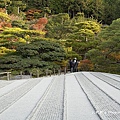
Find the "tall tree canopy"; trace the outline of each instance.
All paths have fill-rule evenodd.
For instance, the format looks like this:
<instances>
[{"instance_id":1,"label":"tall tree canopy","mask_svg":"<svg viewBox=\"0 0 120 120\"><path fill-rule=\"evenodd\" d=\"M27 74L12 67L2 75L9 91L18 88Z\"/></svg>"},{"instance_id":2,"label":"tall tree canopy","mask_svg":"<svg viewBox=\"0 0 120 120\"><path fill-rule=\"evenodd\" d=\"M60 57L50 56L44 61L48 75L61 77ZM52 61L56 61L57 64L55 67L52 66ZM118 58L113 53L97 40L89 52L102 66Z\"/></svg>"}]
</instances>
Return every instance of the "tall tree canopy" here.
<instances>
[{"instance_id":1,"label":"tall tree canopy","mask_svg":"<svg viewBox=\"0 0 120 120\"><path fill-rule=\"evenodd\" d=\"M6 12L10 13L19 14L19 12L24 11L26 11L30 9L36 9L41 10L44 14L45 12L51 14L67 13L69 14L71 18L75 16L78 12L83 12L85 15L85 17L94 17L92 18L99 20L97 21L102 21L102 23L107 24L111 24L112 22L112 20L114 20L120 17L119 10L120 12L120 6L119 8L120 2L119 0L18 0L1 0L0 4L0 8L1 7L6 9Z\"/></svg>"},{"instance_id":2,"label":"tall tree canopy","mask_svg":"<svg viewBox=\"0 0 120 120\"><path fill-rule=\"evenodd\" d=\"M120 19L116 19L118 20L114 20L111 25L102 31L99 35L99 36L101 43L98 47L97 49L93 49L88 52L88 55L93 62L95 63L98 68L101 68L101 70L110 72L119 73L120 67Z\"/></svg>"},{"instance_id":3,"label":"tall tree canopy","mask_svg":"<svg viewBox=\"0 0 120 120\"><path fill-rule=\"evenodd\" d=\"M9 71L15 70L19 71L20 70L29 70L29 71L35 68L37 68L41 70L51 69L56 68L60 68L60 66L59 62L61 63L65 58L65 52L61 46L57 43L54 41L47 41L43 39L39 38L38 37L36 41L36 39L32 41L32 42L28 44L29 43L22 43L17 45L16 47L16 51L13 53L7 54L0 57L0 69L5 70L11 70Z\"/></svg>"}]
</instances>

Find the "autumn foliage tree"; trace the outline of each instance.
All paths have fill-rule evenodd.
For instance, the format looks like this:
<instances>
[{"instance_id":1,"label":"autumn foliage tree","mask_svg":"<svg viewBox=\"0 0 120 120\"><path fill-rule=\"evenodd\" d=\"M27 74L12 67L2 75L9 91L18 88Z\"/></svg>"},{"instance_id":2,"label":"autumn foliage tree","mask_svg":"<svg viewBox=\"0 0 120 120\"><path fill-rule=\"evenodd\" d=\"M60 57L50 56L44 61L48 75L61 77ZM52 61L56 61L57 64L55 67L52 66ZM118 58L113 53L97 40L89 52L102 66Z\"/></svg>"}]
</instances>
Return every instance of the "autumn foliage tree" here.
<instances>
[{"instance_id":1,"label":"autumn foliage tree","mask_svg":"<svg viewBox=\"0 0 120 120\"><path fill-rule=\"evenodd\" d=\"M26 11L26 19L29 20L37 19L41 17L41 12L43 11L36 9L30 9Z\"/></svg>"},{"instance_id":2,"label":"autumn foliage tree","mask_svg":"<svg viewBox=\"0 0 120 120\"><path fill-rule=\"evenodd\" d=\"M90 60L86 59L82 60L81 60L78 66L78 69L81 71L90 71L94 70L94 66L92 62Z\"/></svg>"},{"instance_id":3,"label":"autumn foliage tree","mask_svg":"<svg viewBox=\"0 0 120 120\"><path fill-rule=\"evenodd\" d=\"M37 22L33 25L33 29L38 30L44 30L46 25L48 22L47 18L43 17L44 18L39 18Z\"/></svg>"},{"instance_id":4,"label":"autumn foliage tree","mask_svg":"<svg viewBox=\"0 0 120 120\"><path fill-rule=\"evenodd\" d=\"M0 44L1 56L3 52L4 53L6 54L9 51L15 51L16 47L16 44L18 44L22 42L23 43L30 42L29 39L29 38L37 36L43 36L45 35L45 31L44 33L41 29L37 30L39 29L33 30L28 29L30 28L26 28L26 25L24 20L22 20L22 18L15 15L13 15L9 16L9 15L3 12L0 12L0 29L1 27L0 32Z\"/></svg>"},{"instance_id":5,"label":"autumn foliage tree","mask_svg":"<svg viewBox=\"0 0 120 120\"><path fill-rule=\"evenodd\" d=\"M8 27L12 27L11 26L9 15L3 12L0 12L0 28Z\"/></svg>"}]
</instances>

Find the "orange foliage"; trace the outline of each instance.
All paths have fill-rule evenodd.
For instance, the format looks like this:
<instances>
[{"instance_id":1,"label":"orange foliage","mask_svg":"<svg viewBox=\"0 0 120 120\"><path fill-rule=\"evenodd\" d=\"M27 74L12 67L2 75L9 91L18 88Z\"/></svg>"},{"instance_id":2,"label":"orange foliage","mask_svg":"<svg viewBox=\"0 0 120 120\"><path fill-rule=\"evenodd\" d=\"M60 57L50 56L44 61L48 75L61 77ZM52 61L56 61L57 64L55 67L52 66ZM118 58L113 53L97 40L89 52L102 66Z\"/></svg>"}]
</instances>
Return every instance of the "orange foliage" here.
<instances>
[{"instance_id":1,"label":"orange foliage","mask_svg":"<svg viewBox=\"0 0 120 120\"><path fill-rule=\"evenodd\" d=\"M88 71L89 70L93 70L94 68L94 66L90 60L86 59L85 60L81 60L78 66L79 69L82 70Z\"/></svg>"},{"instance_id":2,"label":"orange foliage","mask_svg":"<svg viewBox=\"0 0 120 120\"><path fill-rule=\"evenodd\" d=\"M43 11L35 9L31 9L26 12L26 16L27 20L31 20L34 19L34 13L36 12L41 13Z\"/></svg>"},{"instance_id":3,"label":"orange foliage","mask_svg":"<svg viewBox=\"0 0 120 120\"><path fill-rule=\"evenodd\" d=\"M31 9L27 11L26 14L34 14L35 12L39 12L40 14L41 10L33 9Z\"/></svg>"},{"instance_id":4,"label":"orange foliage","mask_svg":"<svg viewBox=\"0 0 120 120\"><path fill-rule=\"evenodd\" d=\"M12 27L11 24L12 23L4 22L0 22L0 28L8 27Z\"/></svg>"},{"instance_id":5,"label":"orange foliage","mask_svg":"<svg viewBox=\"0 0 120 120\"><path fill-rule=\"evenodd\" d=\"M110 56L111 57L118 61L120 61L120 52L118 53L111 53Z\"/></svg>"},{"instance_id":6,"label":"orange foliage","mask_svg":"<svg viewBox=\"0 0 120 120\"><path fill-rule=\"evenodd\" d=\"M4 8L0 8L0 12L1 12L5 13L6 11L6 9Z\"/></svg>"},{"instance_id":7,"label":"orange foliage","mask_svg":"<svg viewBox=\"0 0 120 120\"><path fill-rule=\"evenodd\" d=\"M47 18L40 18L37 23L33 25L33 28L36 30L44 30L45 26L48 22Z\"/></svg>"},{"instance_id":8,"label":"orange foliage","mask_svg":"<svg viewBox=\"0 0 120 120\"><path fill-rule=\"evenodd\" d=\"M43 17L45 18L40 18L37 23L40 24L46 25L48 22L47 18Z\"/></svg>"}]
</instances>

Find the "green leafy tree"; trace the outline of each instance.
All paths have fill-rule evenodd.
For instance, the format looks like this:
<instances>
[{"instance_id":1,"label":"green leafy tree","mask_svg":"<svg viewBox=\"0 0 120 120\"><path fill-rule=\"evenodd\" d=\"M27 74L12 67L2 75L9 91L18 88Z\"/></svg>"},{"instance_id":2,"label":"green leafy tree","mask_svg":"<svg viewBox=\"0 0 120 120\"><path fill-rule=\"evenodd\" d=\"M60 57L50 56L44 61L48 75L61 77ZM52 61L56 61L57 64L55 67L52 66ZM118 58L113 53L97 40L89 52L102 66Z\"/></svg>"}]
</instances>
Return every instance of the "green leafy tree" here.
<instances>
[{"instance_id":1,"label":"green leafy tree","mask_svg":"<svg viewBox=\"0 0 120 120\"><path fill-rule=\"evenodd\" d=\"M113 1L115 0L105 0L104 3L105 7L104 8L104 18L103 23L107 24L111 24L113 20L114 20L120 17L120 13L119 10L120 12L119 4L120 6L120 1L119 0Z\"/></svg>"},{"instance_id":2,"label":"green leafy tree","mask_svg":"<svg viewBox=\"0 0 120 120\"><path fill-rule=\"evenodd\" d=\"M94 21L90 20L92 21L84 21L76 23L75 24L76 27L78 28L76 32L75 30L75 32L70 34L70 38L71 38L82 41L87 41L92 39L93 40L96 35L100 32L101 28L100 24L98 22Z\"/></svg>"},{"instance_id":3,"label":"green leafy tree","mask_svg":"<svg viewBox=\"0 0 120 120\"><path fill-rule=\"evenodd\" d=\"M14 39L15 38L17 42L17 38L22 38L27 40L26 36L32 37L35 36L39 35L37 36L43 35L46 33L39 30L27 30L19 28L6 28L6 30L5 28L1 34L0 35L1 40L2 38L6 38L10 39L13 38Z\"/></svg>"},{"instance_id":4,"label":"green leafy tree","mask_svg":"<svg viewBox=\"0 0 120 120\"><path fill-rule=\"evenodd\" d=\"M42 9L40 10L44 11L44 8L49 8L49 10L50 10L52 14L67 13L69 14L72 19L78 12L82 12L85 13L85 17L94 17L94 18L99 20L99 21L103 20L104 12L104 1L102 0L63 0L65 1L61 0L38 0L40 1L36 0L31 1L27 0L22 0L27 3L28 7L29 10L31 8Z\"/></svg>"},{"instance_id":5,"label":"green leafy tree","mask_svg":"<svg viewBox=\"0 0 120 120\"><path fill-rule=\"evenodd\" d=\"M0 8L4 8L7 9L8 5L12 4L11 3L11 0L1 0L0 3ZM6 10L6 12L7 12L7 11Z\"/></svg>"},{"instance_id":6,"label":"green leafy tree","mask_svg":"<svg viewBox=\"0 0 120 120\"><path fill-rule=\"evenodd\" d=\"M29 24L26 23L26 21L20 20L13 20L11 24L13 28L14 27L15 27L23 29L29 29Z\"/></svg>"},{"instance_id":7,"label":"green leafy tree","mask_svg":"<svg viewBox=\"0 0 120 120\"><path fill-rule=\"evenodd\" d=\"M84 14L83 13L79 13L72 19L70 19L69 14L64 13L60 13L60 14L55 15L51 17L48 21L48 23L46 27L48 32L47 33L46 35L49 37L52 37L58 39L65 39L69 37L71 38L80 37L78 38L82 37L84 38L89 37L93 37L99 33L101 27L99 23L94 20L91 19L91 20L84 18Z\"/></svg>"},{"instance_id":8,"label":"green leafy tree","mask_svg":"<svg viewBox=\"0 0 120 120\"><path fill-rule=\"evenodd\" d=\"M104 7L104 3L103 0L68 0L64 2L64 10L69 13L71 17L73 17L79 12L83 12L85 15L85 17L95 17L93 18L101 20L103 16Z\"/></svg>"},{"instance_id":9,"label":"green leafy tree","mask_svg":"<svg viewBox=\"0 0 120 120\"><path fill-rule=\"evenodd\" d=\"M68 14L66 13L59 13L59 14L51 16L51 17L48 21L48 23L46 27L47 31L46 37L48 37L58 39L62 39L66 38L67 34L71 29L72 32L72 29L70 25L70 18Z\"/></svg>"},{"instance_id":10,"label":"green leafy tree","mask_svg":"<svg viewBox=\"0 0 120 120\"><path fill-rule=\"evenodd\" d=\"M98 22L93 19L89 19L85 18L83 13L78 13L72 20L72 25L76 27L76 30L75 28L73 33L69 33L69 36L67 37L73 41L70 41L71 45L73 49L72 50L74 51L82 57L83 60L84 58L85 60L86 56L87 51L91 49L96 47L98 45L98 41L96 40L97 38L98 33L101 31L101 26Z\"/></svg>"},{"instance_id":11,"label":"green leafy tree","mask_svg":"<svg viewBox=\"0 0 120 120\"><path fill-rule=\"evenodd\" d=\"M44 36L45 33L39 30L28 30L17 28L5 28L7 29L3 29L3 30L0 34L0 47L5 47L5 48L10 50L11 51L15 51L16 49L17 44L22 43L27 43L31 42L30 38L37 36Z\"/></svg>"},{"instance_id":12,"label":"green leafy tree","mask_svg":"<svg viewBox=\"0 0 120 120\"><path fill-rule=\"evenodd\" d=\"M7 10L9 14L13 14L17 15L20 14L21 11L25 10L26 6L25 2L24 4L22 0L11 0L10 5L7 6Z\"/></svg>"},{"instance_id":13,"label":"green leafy tree","mask_svg":"<svg viewBox=\"0 0 120 120\"><path fill-rule=\"evenodd\" d=\"M120 17L120 12L119 14L120 9L119 4L120 6L120 1L118 0L63 0L45 0L31 0L33 1L27 0L21 0L24 1L22 2L27 4L27 8L25 9L29 9L34 8L42 10L44 13L44 8L48 7L51 12L51 14L68 13L72 19L78 12L83 12L87 18L93 17L93 18L98 20L105 24L111 24L113 20L114 20ZM1 4L2 6L2 3Z\"/></svg>"},{"instance_id":14,"label":"green leafy tree","mask_svg":"<svg viewBox=\"0 0 120 120\"><path fill-rule=\"evenodd\" d=\"M63 49L59 44L54 41L49 41L39 38L37 41L35 38L35 40L28 44L22 43L17 46L16 51L14 54L7 54L1 57L0 61L1 67L0 65L0 69L5 70L17 70L15 71L22 70L30 70L34 68L38 68L42 70L49 69L53 70L53 68L60 68L60 65L63 60L64 60L65 56L66 55L64 50ZM8 58L9 56L9 60Z\"/></svg>"},{"instance_id":15,"label":"green leafy tree","mask_svg":"<svg viewBox=\"0 0 120 120\"><path fill-rule=\"evenodd\" d=\"M40 9L44 7L47 7L47 4L49 4L49 1L47 0L38 0L40 1L36 0L31 0L33 1L29 0L23 0L26 4L27 2L27 9L35 8Z\"/></svg>"},{"instance_id":16,"label":"green leafy tree","mask_svg":"<svg viewBox=\"0 0 120 120\"><path fill-rule=\"evenodd\" d=\"M90 49L95 47L98 44L95 38L100 31L101 30L101 26L96 20L90 19L85 18L83 13L79 13L73 18L71 20L68 14L65 14L61 13L63 14L58 14L54 16L51 17L48 21L49 21L47 25L47 32L46 36L48 37L55 38L59 40L65 40L66 42L65 46L66 48L70 47L74 48L72 50L76 52L77 54L82 55L82 59L83 58L85 57L85 53ZM69 47L68 45L69 43Z\"/></svg>"},{"instance_id":17,"label":"green leafy tree","mask_svg":"<svg viewBox=\"0 0 120 120\"><path fill-rule=\"evenodd\" d=\"M102 71L115 73L119 73L120 65L120 32L119 34L120 29L119 25L120 23L120 19L116 19L118 20L114 20L111 25L102 31L99 35L101 42L101 43L97 48L97 49L90 50L88 53L88 55L92 61L93 61L96 66L97 69Z\"/></svg>"}]
</instances>

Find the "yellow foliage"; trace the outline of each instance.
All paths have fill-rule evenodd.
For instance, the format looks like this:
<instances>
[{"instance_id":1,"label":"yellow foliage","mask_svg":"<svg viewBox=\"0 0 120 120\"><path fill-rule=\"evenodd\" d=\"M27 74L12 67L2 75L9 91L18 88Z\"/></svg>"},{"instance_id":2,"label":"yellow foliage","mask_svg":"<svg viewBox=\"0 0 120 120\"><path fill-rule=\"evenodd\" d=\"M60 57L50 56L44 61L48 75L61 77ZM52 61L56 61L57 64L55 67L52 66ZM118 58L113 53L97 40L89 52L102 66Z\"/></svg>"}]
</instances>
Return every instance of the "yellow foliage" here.
<instances>
[{"instance_id":1,"label":"yellow foliage","mask_svg":"<svg viewBox=\"0 0 120 120\"><path fill-rule=\"evenodd\" d=\"M19 37L18 42L26 43L26 40L22 38L20 38Z\"/></svg>"},{"instance_id":2,"label":"yellow foliage","mask_svg":"<svg viewBox=\"0 0 120 120\"><path fill-rule=\"evenodd\" d=\"M0 13L0 21L10 21L10 18L9 18L8 14L1 12Z\"/></svg>"},{"instance_id":3,"label":"yellow foliage","mask_svg":"<svg viewBox=\"0 0 120 120\"><path fill-rule=\"evenodd\" d=\"M100 32L101 28L101 25L99 23L92 21L86 21L82 22L76 23L76 27L77 26L81 29L88 29L95 33L96 33Z\"/></svg>"},{"instance_id":4,"label":"yellow foliage","mask_svg":"<svg viewBox=\"0 0 120 120\"><path fill-rule=\"evenodd\" d=\"M29 39L30 37L31 36L27 35L26 34L25 39Z\"/></svg>"},{"instance_id":5,"label":"yellow foliage","mask_svg":"<svg viewBox=\"0 0 120 120\"><path fill-rule=\"evenodd\" d=\"M65 52L69 52L72 51L72 47L64 47Z\"/></svg>"},{"instance_id":6,"label":"yellow foliage","mask_svg":"<svg viewBox=\"0 0 120 120\"><path fill-rule=\"evenodd\" d=\"M110 56L115 59L119 61L120 61L120 52L116 53L111 53Z\"/></svg>"},{"instance_id":7,"label":"yellow foliage","mask_svg":"<svg viewBox=\"0 0 120 120\"><path fill-rule=\"evenodd\" d=\"M26 35L30 34L34 34L45 35L45 32L38 30L26 30L19 28L6 28L4 31L4 33L19 34L26 34Z\"/></svg>"},{"instance_id":8,"label":"yellow foliage","mask_svg":"<svg viewBox=\"0 0 120 120\"><path fill-rule=\"evenodd\" d=\"M9 52L15 52L17 50L13 49L9 49L5 47L0 47L0 55L3 55Z\"/></svg>"},{"instance_id":9,"label":"yellow foliage","mask_svg":"<svg viewBox=\"0 0 120 120\"><path fill-rule=\"evenodd\" d=\"M94 35L94 32L92 30L88 29L80 29L79 33L80 31L80 34L92 36Z\"/></svg>"}]
</instances>

